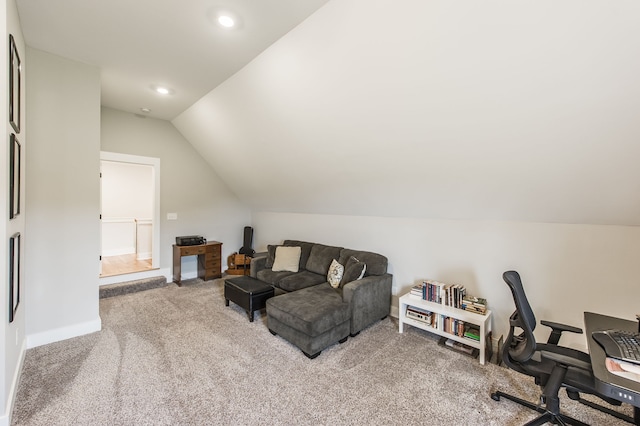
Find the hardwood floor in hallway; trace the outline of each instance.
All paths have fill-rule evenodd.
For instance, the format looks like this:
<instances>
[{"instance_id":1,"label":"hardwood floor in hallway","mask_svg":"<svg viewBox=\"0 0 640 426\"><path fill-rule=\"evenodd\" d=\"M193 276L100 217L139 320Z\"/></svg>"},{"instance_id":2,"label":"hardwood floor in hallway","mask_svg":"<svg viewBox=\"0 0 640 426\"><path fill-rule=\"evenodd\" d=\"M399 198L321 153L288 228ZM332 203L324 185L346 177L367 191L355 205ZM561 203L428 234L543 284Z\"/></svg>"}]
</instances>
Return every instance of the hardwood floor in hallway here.
<instances>
[{"instance_id":1,"label":"hardwood floor in hallway","mask_svg":"<svg viewBox=\"0 0 640 426\"><path fill-rule=\"evenodd\" d=\"M102 272L100 277L105 277L125 274L137 272L147 271L152 269L152 259L140 260L136 260L136 254L125 254L127 255L109 256L102 256Z\"/></svg>"}]
</instances>

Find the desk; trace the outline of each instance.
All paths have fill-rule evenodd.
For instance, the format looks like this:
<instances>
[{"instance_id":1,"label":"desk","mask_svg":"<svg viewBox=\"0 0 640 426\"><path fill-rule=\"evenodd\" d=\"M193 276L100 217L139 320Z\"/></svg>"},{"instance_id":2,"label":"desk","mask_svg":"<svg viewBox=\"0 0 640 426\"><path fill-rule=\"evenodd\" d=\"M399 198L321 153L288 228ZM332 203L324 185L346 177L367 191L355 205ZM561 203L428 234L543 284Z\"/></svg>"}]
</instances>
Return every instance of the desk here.
<instances>
[{"instance_id":1,"label":"desk","mask_svg":"<svg viewBox=\"0 0 640 426\"><path fill-rule=\"evenodd\" d=\"M219 278L222 276L221 271L221 247L222 243L215 241L210 241L205 244L199 245L183 246L173 245L173 280L179 287L181 284L181 261L182 257L196 255L198 267L198 277L206 281L215 278Z\"/></svg>"},{"instance_id":2,"label":"desk","mask_svg":"<svg viewBox=\"0 0 640 426\"><path fill-rule=\"evenodd\" d=\"M597 391L604 395L634 406L634 417L636 425L640 425L640 382L633 381L616 375L609 372L605 365L606 354L602 348L591 336L591 332L612 329L617 329L638 332L638 322L608 316L589 312L584 312L584 318L588 347Z\"/></svg>"}]
</instances>

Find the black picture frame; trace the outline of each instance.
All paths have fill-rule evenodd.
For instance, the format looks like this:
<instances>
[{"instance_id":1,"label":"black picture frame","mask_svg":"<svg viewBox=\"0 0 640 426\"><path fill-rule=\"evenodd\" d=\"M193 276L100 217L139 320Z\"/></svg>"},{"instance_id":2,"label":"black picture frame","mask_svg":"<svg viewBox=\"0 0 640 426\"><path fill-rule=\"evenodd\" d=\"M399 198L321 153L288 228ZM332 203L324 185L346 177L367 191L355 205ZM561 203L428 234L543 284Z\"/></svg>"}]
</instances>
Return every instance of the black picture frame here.
<instances>
[{"instance_id":1,"label":"black picture frame","mask_svg":"<svg viewBox=\"0 0 640 426\"><path fill-rule=\"evenodd\" d=\"M9 50L10 54L9 69L9 120L16 133L20 134L21 110L21 62L14 38L10 33L9 38Z\"/></svg>"},{"instance_id":2,"label":"black picture frame","mask_svg":"<svg viewBox=\"0 0 640 426\"><path fill-rule=\"evenodd\" d=\"M21 172L21 146L16 136L12 133L10 136L10 164L9 168L10 174L9 178L10 178L9 190L10 196L10 220L20 214L20 190L21 184L20 180Z\"/></svg>"},{"instance_id":3,"label":"black picture frame","mask_svg":"<svg viewBox=\"0 0 640 426\"><path fill-rule=\"evenodd\" d=\"M20 252L21 236L19 232L10 237L9 246L9 323L14 321L20 301Z\"/></svg>"}]
</instances>

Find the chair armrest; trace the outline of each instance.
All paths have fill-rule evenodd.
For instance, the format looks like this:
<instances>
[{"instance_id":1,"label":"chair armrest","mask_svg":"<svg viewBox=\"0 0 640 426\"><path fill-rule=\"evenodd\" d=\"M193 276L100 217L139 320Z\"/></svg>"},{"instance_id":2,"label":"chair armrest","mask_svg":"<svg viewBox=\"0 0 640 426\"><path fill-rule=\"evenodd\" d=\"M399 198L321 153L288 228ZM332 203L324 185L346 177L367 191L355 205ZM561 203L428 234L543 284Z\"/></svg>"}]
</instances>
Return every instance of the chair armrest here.
<instances>
[{"instance_id":1,"label":"chair armrest","mask_svg":"<svg viewBox=\"0 0 640 426\"><path fill-rule=\"evenodd\" d=\"M549 327L553 330L552 331L547 341L548 344L552 344L554 345L558 344L561 334L565 331L579 334L583 334L583 330L579 328L560 323L557 323L544 320L540 320L540 324Z\"/></svg>"},{"instance_id":2,"label":"chair armrest","mask_svg":"<svg viewBox=\"0 0 640 426\"><path fill-rule=\"evenodd\" d=\"M257 279L257 273L261 270L266 269L266 263L268 252L260 252L262 253L257 253L252 257L250 265L250 276Z\"/></svg>"},{"instance_id":3,"label":"chair armrest","mask_svg":"<svg viewBox=\"0 0 640 426\"><path fill-rule=\"evenodd\" d=\"M542 358L550 360L560 365L568 367L574 367L586 371L591 372L592 368L591 363L569 356L553 352L541 351L540 353Z\"/></svg>"}]
</instances>

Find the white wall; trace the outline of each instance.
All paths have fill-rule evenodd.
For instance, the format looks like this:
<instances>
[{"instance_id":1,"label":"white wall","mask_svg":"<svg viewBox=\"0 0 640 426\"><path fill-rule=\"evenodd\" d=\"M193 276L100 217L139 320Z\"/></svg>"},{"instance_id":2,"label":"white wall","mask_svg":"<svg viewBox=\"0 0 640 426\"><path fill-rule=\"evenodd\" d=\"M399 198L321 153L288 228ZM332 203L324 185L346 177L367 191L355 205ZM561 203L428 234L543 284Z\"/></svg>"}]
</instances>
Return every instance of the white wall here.
<instances>
[{"instance_id":1,"label":"white wall","mask_svg":"<svg viewBox=\"0 0 640 426\"><path fill-rule=\"evenodd\" d=\"M5 139L4 149L0 149L0 163L3 171L0 175L0 238L0 276L3 277L0 298L0 352L0 426L10 425L11 411L18 383L19 374L25 351L25 317L28 304L25 300L24 281L24 268L20 271L21 299L13 323L8 323L8 284L9 280L8 261L8 239L18 231L21 235L21 260L24 261L26 236L25 227L25 160L28 149L27 132L25 128L26 106L24 73L21 82L21 102L22 106L20 128L21 132L16 135L21 145L21 214L9 220L9 166L10 134L15 132L8 120L8 98L9 34L13 35L21 62L23 74L27 69L26 50L15 2L14 0L1 0L0 5L0 34L4 35L4 42L0 44L0 80L0 92L6 95L0 103L0 128Z\"/></svg>"},{"instance_id":2,"label":"white wall","mask_svg":"<svg viewBox=\"0 0 640 426\"><path fill-rule=\"evenodd\" d=\"M201 235L210 240L223 242L223 270L228 255L242 247L243 227L251 224L250 210L242 204L215 172L180 134L170 122L137 116L133 114L107 108L102 108L101 147L103 151L159 158L161 162L160 203L161 230L160 243L160 268L172 268L172 246L175 242L175 237L182 235ZM185 257L182 262L182 270L185 277L196 276L197 268L195 257ZM177 213L178 220L167 220L167 213ZM242 162L238 162L238 167L242 166Z\"/></svg>"},{"instance_id":3,"label":"white wall","mask_svg":"<svg viewBox=\"0 0 640 426\"><path fill-rule=\"evenodd\" d=\"M110 256L139 253L138 259L147 259L151 257L152 231L154 212L154 168L147 165L101 160L101 237L102 247L101 252L103 256Z\"/></svg>"},{"instance_id":4,"label":"white wall","mask_svg":"<svg viewBox=\"0 0 640 426\"><path fill-rule=\"evenodd\" d=\"M109 161L101 161L101 177L102 216L109 219L118 218L144 218L149 219L153 217L153 200L154 196L153 185L153 166Z\"/></svg>"},{"instance_id":5,"label":"white wall","mask_svg":"<svg viewBox=\"0 0 640 426\"><path fill-rule=\"evenodd\" d=\"M486 298L494 314L493 326L496 333L505 335L508 330L508 317L515 308L508 288L502 279L502 272L516 269L521 275L526 292L538 320L545 319L583 327L583 311L591 311L634 320L640 298L640 287L637 282L640 271L640 227L552 224L516 222L436 220L420 218L391 218L354 216L266 213L253 213L254 245L257 251L264 251L267 244L277 243L285 239L297 239L377 252L389 257L389 272L393 274L393 306L397 308L397 297L407 291L414 283L429 279L465 285L472 294ZM562 342L570 346L586 349L585 335L567 335ZM538 338L548 337L548 328L540 326L535 330Z\"/></svg>"},{"instance_id":6,"label":"white wall","mask_svg":"<svg viewBox=\"0 0 640 426\"><path fill-rule=\"evenodd\" d=\"M172 121L237 194L256 211L484 220L640 225L640 169L636 163L640 155L640 79L640 55L629 54L640 51L640 2L587 0L493 1L405 0L398 4L383 0L331 1L261 54L256 59ZM229 159L241 156L244 168Z\"/></svg>"},{"instance_id":7,"label":"white wall","mask_svg":"<svg viewBox=\"0 0 640 426\"><path fill-rule=\"evenodd\" d=\"M515 2L508 0L483 1L407 0L399 4L381 0L333 1L328 3L241 70L172 121L252 211L257 243L263 245L288 237L379 251L390 258L396 296L417 280L426 278L460 282L488 299L496 314L495 324L503 333L513 305L500 275L507 269L520 270L537 316L581 325L583 309L631 317L637 311L640 232L640 143L640 56L628 53L640 51L640 2L585 0ZM229 159L242 155L242 169ZM584 345L584 337L575 337L573 344Z\"/></svg>"},{"instance_id":8,"label":"white wall","mask_svg":"<svg viewBox=\"0 0 640 426\"><path fill-rule=\"evenodd\" d=\"M29 65L27 76L27 92L29 145L30 149L27 161L27 196L26 203L28 240L26 244L26 289L28 343L30 347L99 330L101 326L98 309L99 237L100 227L99 212L100 110L100 72L98 68L66 59L29 47L27 54Z\"/></svg>"}]
</instances>

